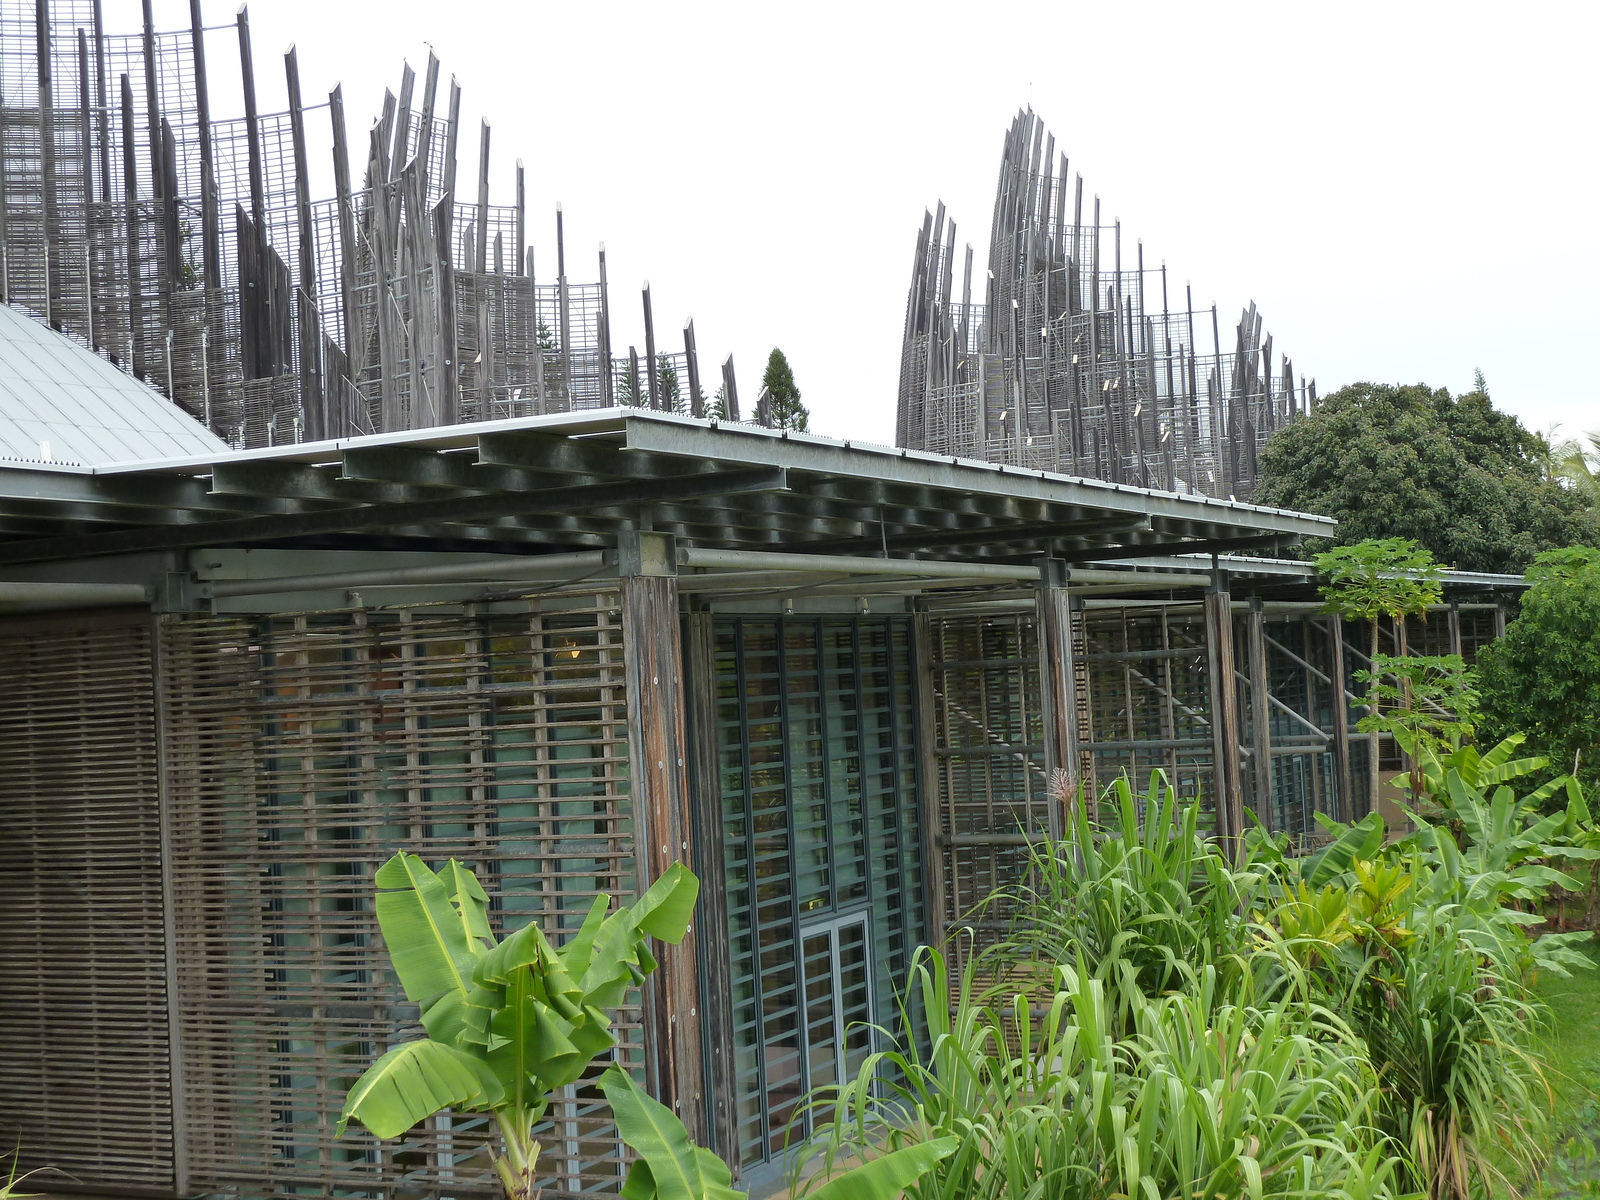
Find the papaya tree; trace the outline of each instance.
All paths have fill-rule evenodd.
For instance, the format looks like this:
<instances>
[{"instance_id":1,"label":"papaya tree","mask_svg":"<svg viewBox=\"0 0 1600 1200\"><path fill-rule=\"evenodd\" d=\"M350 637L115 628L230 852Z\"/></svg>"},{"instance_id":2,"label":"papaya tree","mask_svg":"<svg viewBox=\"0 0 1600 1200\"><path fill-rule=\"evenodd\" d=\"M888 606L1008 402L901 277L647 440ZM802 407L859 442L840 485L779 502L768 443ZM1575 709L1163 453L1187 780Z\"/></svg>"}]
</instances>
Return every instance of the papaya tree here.
<instances>
[{"instance_id":1,"label":"papaya tree","mask_svg":"<svg viewBox=\"0 0 1600 1200\"><path fill-rule=\"evenodd\" d=\"M598 895L577 933L557 949L535 923L497 940L488 922L488 898L475 875L455 859L437 873L415 855L400 851L376 872L376 913L395 972L408 999L418 1004L426 1037L394 1045L359 1078L346 1095L338 1132L354 1118L380 1139L395 1138L442 1110L488 1113L500 1134L493 1168L509 1200L533 1200L538 1194L540 1146L534 1131L547 1109L552 1091L578 1081L615 1046L614 1011L657 965L647 943L651 937L674 944L683 939L698 896L698 879L682 865L672 865L632 906L610 911L611 897ZM694 1146L680 1120L641 1090L624 1068L614 1063L599 1079L624 1141L638 1154L622 1193L629 1200L727 1200L735 1196L727 1166L708 1150ZM834 1199L888 1200L954 1148L930 1144L881 1156L825 1185L844 1185Z\"/></svg>"}]
</instances>

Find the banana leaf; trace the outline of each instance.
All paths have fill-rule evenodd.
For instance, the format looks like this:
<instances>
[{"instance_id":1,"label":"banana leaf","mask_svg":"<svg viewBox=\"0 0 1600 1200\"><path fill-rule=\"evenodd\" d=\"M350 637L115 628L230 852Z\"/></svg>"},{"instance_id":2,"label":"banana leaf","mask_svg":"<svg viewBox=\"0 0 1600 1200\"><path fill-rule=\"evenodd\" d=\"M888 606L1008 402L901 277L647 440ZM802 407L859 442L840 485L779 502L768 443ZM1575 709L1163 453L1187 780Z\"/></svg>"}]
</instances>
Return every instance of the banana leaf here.
<instances>
[{"instance_id":1,"label":"banana leaf","mask_svg":"<svg viewBox=\"0 0 1600 1200\"><path fill-rule=\"evenodd\" d=\"M469 1053L433 1040L415 1040L395 1046L376 1061L348 1092L335 1134L342 1133L351 1118L358 1120L379 1138L395 1138L425 1118L447 1108L471 1110L487 1108L499 1103L504 1095L501 1083L483 1062Z\"/></svg>"}]
</instances>

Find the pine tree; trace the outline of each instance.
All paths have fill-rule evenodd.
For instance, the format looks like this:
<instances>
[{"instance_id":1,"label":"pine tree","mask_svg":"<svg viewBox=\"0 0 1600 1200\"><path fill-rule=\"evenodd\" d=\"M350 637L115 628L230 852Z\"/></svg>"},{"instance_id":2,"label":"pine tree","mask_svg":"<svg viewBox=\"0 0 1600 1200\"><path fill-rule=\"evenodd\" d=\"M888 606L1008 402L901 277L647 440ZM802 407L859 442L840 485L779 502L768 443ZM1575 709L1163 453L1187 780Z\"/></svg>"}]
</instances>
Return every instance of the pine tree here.
<instances>
[{"instance_id":1,"label":"pine tree","mask_svg":"<svg viewBox=\"0 0 1600 1200\"><path fill-rule=\"evenodd\" d=\"M727 399L726 384L718 386L714 394L706 403L705 412L706 417L720 421L728 419L727 412Z\"/></svg>"},{"instance_id":2,"label":"pine tree","mask_svg":"<svg viewBox=\"0 0 1600 1200\"><path fill-rule=\"evenodd\" d=\"M782 351L775 347L771 352L763 377L763 387L768 395L770 403L769 415L772 428L807 431L809 423L809 412L801 401L801 393L796 385L791 367Z\"/></svg>"},{"instance_id":3,"label":"pine tree","mask_svg":"<svg viewBox=\"0 0 1600 1200\"><path fill-rule=\"evenodd\" d=\"M657 355L656 401L659 408L665 411L674 412L686 411L681 392L678 375L674 366L665 355Z\"/></svg>"}]
</instances>

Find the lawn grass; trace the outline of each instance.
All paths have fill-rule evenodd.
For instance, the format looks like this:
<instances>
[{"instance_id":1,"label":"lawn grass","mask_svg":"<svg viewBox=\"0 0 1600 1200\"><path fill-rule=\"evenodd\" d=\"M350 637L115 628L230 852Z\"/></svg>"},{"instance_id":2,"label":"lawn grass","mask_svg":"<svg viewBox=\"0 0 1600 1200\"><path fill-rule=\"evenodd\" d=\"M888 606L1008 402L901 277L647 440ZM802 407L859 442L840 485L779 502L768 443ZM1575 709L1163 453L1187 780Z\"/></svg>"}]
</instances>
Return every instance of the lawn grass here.
<instances>
[{"instance_id":1,"label":"lawn grass","mask_svg":"<svg viewBox=\"0 0 1600 1200\"><path fill-rule=\"evenodd\" d=\"M1597 965L1597 970L1575 972L1571 977L1547 976L1538 981L1536 992L1549 1008L1549 1022L1539 1042L1555 1097L1551 1159L1540 1179L1527 1187L1529 1197L1549 1198L1600 1195L1600 942L1589 947L1587 952Z\"/></svg>"}]
</instances>

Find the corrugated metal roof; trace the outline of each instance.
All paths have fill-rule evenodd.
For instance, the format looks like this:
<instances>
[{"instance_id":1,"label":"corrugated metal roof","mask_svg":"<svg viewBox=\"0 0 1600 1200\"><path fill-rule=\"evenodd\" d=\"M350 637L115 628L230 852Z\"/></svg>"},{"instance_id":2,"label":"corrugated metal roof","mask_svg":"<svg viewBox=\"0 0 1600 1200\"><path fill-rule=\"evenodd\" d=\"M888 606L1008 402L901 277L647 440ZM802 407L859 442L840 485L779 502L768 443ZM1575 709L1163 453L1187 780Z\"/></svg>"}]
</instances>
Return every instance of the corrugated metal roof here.
<instances>
[{"instance_id":1,"label":"corrugated metal roof","mask_svg":"<svg viewBox=\"0 0 1600 1200\"><path fill-rule=\"evenodd\" d=\"M0 305L0 458L24 462L92 466L134 460L226 453L230 447L174 404L103 359L15 308Z\"/></svg>"}]
</instances>

